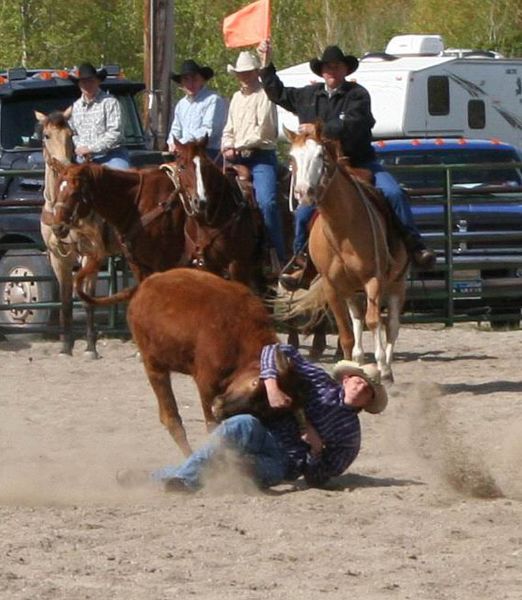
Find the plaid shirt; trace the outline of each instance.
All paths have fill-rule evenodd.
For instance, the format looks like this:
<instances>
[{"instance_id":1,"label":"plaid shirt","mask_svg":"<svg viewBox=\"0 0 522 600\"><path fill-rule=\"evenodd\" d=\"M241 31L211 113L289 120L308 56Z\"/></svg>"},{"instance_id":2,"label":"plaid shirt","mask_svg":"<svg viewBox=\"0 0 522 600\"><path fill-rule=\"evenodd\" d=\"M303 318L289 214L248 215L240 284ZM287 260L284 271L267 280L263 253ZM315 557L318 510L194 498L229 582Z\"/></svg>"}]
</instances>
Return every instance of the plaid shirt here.
<instances>
[{"instance_id":1,"label":"plaid shirt","mask_svg":"<svg viewBox=\"0 0 522 600\"><path fill-rule=\"evenodd\" d=\"M285 344L276 344L263 347L261 355L261 379L277 378L277 371L275 361L275 351L277 347L292 360L295 371L307 381L309 386L309 396L305 411L307 418L317 431L324 445L322 453L317 457L312 457L309 451L309 446L301 440L296 420L292 415L270 423L270 429L276 435L287 452L291 463L289 479L296 478L303 473L309 485L319 486L329 479L343 473L355 459L360 451L361 434L358 410L344 404L344 392L342 386L332 379L327 372L304 359L293 346Z\"/></svg>"},{"instance_id":2,"label":"plaid shirt","mask_svg":"<svg viewBox=\"0 0 522 600\"><path fill-rule=\"evenodd\" d=\"M100 89L93 101L87 102L83 96L74 102L70 121L70 125L73 131L73 142L76 148L84 146L90 149L92 155L102 155L121 146L123 142L121 110L117 99Z\"/></svg>"}]
</instances>

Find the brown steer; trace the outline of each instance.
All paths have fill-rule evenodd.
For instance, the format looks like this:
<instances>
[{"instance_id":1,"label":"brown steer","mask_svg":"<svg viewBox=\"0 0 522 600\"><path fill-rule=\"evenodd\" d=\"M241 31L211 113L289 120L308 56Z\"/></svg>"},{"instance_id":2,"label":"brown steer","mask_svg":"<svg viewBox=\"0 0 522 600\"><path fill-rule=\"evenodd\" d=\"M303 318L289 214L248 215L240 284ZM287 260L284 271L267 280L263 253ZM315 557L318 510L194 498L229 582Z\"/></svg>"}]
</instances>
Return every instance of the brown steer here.
<instances>
[{"instance_id":1,"label":"brown steer","mask_svg":"<svg viewBox=\"0 0 522 600\"><path fill-rule=\"evenodd\" d=\"M211 428L216 420L212 411L213 400L220 394L220 407L216 414L218 419L237 412L257 412L243 409L250 399L257 400L262 397L261 406L266 398L266 391L259 379L261 350L264 346L278 341L269 316L261 301L243 284L227 281L207 272L179 268L150 276L134 288L111 297L110 303L131 298L127 316L134 339L140 350L147 375L157 397L159 405L160 419L185 455L189 455L191 451L176 403L171 384L170 373L175 372L191 375L195 381L199 392L207 427ZM235 405L229 410L222 408L229 400Z\"/></svg>"}]
</instances>

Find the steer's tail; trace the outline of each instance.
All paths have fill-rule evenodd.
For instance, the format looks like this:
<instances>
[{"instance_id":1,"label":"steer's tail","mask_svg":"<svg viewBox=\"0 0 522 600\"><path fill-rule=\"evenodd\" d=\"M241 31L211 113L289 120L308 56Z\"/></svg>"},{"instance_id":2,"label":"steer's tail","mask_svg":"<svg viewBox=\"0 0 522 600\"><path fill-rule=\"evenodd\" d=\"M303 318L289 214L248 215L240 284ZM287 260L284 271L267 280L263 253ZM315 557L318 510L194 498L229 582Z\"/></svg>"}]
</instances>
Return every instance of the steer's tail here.
<instances>
[{"instance_id":1,"label":"steer's tail","mask_svg":"<svg viewBox=\"0 0 522 600\"><path fill-rule=\"evenodd\" d=\"M111 305L130 300L138 289L138 285L124 289L112 295L97 297L91 295L84 291L83 283L86 277L92 277L97 274L99 266L98 262L89 260L85 266L80 270L76 276L75 281L76 290L79 297L88 304L98 306Z\"/></svg>"}]
</instances>

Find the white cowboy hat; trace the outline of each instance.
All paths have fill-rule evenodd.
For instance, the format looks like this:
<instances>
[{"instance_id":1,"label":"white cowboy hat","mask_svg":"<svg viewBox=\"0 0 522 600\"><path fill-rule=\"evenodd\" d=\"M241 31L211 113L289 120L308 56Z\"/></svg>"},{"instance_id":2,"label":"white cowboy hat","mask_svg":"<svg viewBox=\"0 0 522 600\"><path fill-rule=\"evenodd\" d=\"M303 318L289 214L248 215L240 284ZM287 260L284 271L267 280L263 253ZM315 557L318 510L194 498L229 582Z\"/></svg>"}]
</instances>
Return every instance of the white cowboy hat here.
<instances>
[{"instance_id":1,"label":"white cowboy hat","mask_svg":"<svg viewBox=\"0 0 522 600\"><path fill-rule=\"evenodd\" d=\"M359 365L355 362L346 360L341 360L335 364L332 375L340 383L345 375L356 375L366 380L372 387L374 394L373 398L364 406L364 410L370 413L375 414L382 412L386 408L388 400L386 389L381 383L381 377L380 372L376 364L372 363Z\"/></svg>"},{"instance_id":2,"label":"white cowboy hat","mask_svg":"<svg viewBox=\"0 0 522 600\"><path fill-rule=\"evenodd\" d=\"M260 65L258 57L254 55L247 51L241 51L237 59L235 67L229 64L228 63L227 69L227 73L232 74L260 69Z\"/></svg>"}]
</instances>

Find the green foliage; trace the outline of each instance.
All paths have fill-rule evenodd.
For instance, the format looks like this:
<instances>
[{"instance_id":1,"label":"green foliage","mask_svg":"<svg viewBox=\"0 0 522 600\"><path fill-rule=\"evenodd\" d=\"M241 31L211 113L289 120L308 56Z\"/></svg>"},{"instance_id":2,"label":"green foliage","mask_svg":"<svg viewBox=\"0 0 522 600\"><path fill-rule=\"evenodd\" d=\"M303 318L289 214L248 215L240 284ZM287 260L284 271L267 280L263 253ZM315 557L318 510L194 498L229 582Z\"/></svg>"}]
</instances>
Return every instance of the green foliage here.
<instances>
[{"instance_id":1,"label":"green foliage","mask_svg":"<svg viewBox=\"0 0 522 600\"><path fill-rule=\"evenodd\" d=\"M345 51L359 55L367 51L381 51L392 36L401 33L441 33L448 46L498 50L508 56L522 56L522 3L518 0L462 0L442 5L439 0L272 0L272 37L275 64L280 68L304 61L319 54L327 44L338 43ZM30 67L71 66L85 60L98 64L120 63L129 77L141 78L143 73L143 20L144 0L90 0L83 2L62 0L0 0L0 66L4 68L22 64ZM222 33L222 18L247 4L250 0L178 0L175 4L175 68L185 59L191 57L214 68L216 75L212 83L223 95L230 96L237 86L235 79L226 73L226 64L235 62L238 52L224 47Z\"/></svg>"},{"instance_id":2,"label":"green foliage","mask_svg":"<svg viewBox=\"0 0 522 600\"><path fill-rule=\"evenodd\" d=\"M128 75L141 77L143 57L143 0L90 0L86 2L75 2L60 0L3 0L0 4L0 36L2 43L0 50L0 64L3 68L19 65L30 67L56 67L71 66L87 60L96 64L118 63L125 67Z\"/></svg>"}]
</instances>

